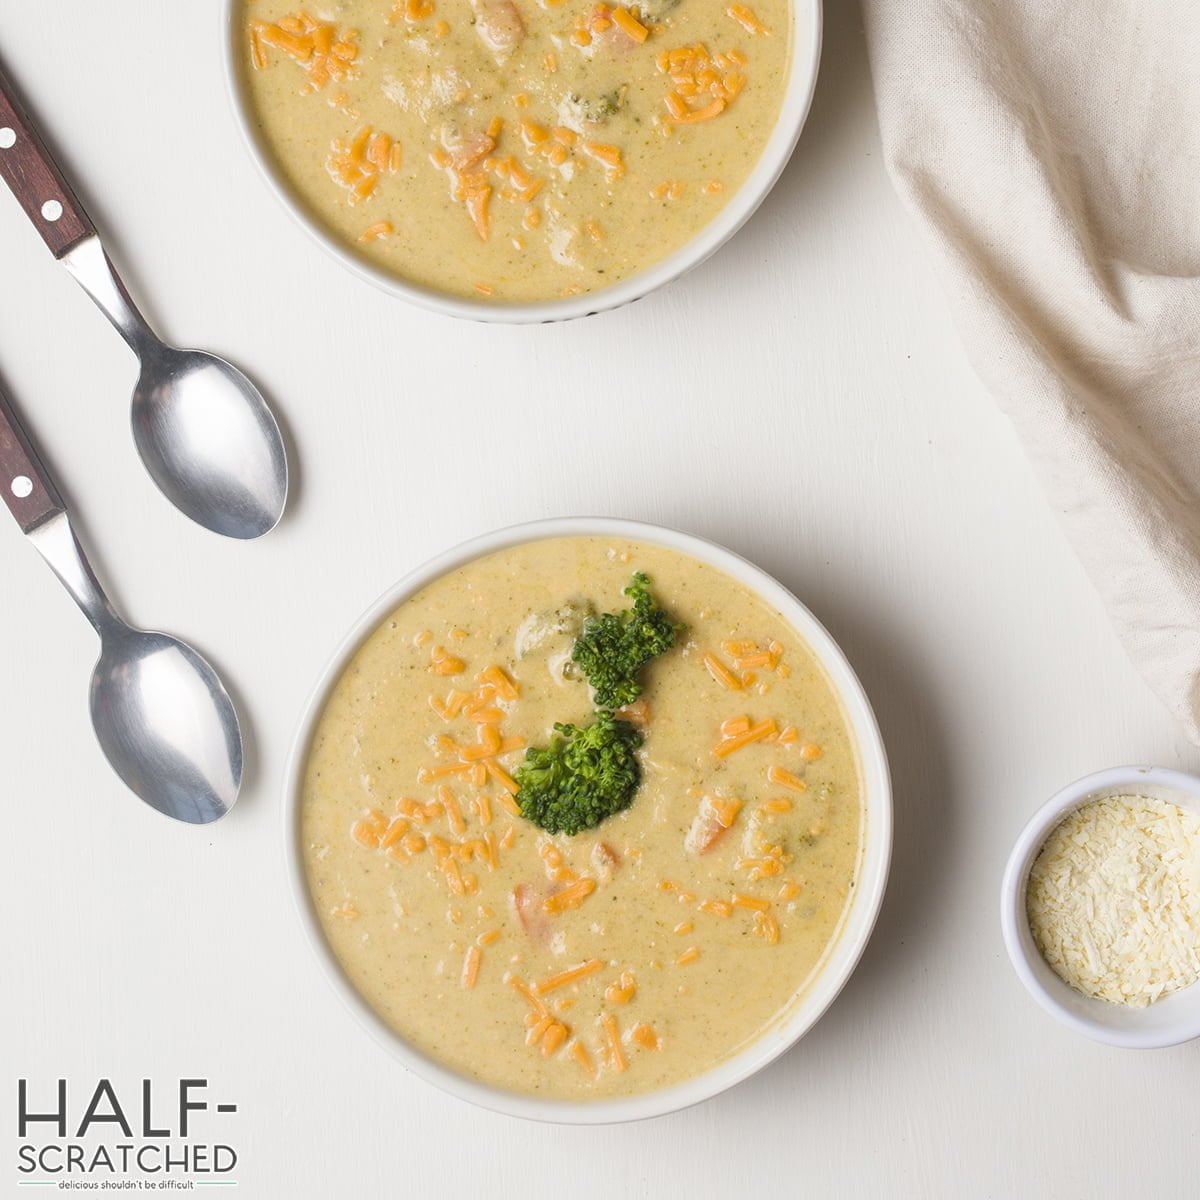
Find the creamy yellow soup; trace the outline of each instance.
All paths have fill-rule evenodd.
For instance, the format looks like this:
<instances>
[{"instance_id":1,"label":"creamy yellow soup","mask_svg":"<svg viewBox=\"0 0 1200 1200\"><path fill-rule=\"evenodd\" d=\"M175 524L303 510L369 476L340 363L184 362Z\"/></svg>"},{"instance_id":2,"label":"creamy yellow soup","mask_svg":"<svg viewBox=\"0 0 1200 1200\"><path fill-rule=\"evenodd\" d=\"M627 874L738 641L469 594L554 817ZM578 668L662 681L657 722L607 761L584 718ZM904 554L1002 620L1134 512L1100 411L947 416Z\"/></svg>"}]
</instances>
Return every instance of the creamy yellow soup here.
<instances>
[{"instance_id":1,"label":"creamy yellow soup","mask_svg":"<svg viewBox=\"0 0 1200 1200\"><path fill-rule=\"evenodd\" d=\"M401 1037L462 1074L511 1091L580 1100L655 1090L699 1074L750 1044L787 1011L819 970L849 907L863 840L863 792L850 731L829 679L797 632L756 594L709 565L665 548L592 537L543 540L480 559L435 581L391 613L367 639L334 687L316 726L304 777L301 825L309 888L329 945L360 994ZM550 836L519 814L513 778L529 745L545 745L556 722L587 723L592 711L590 691L569 660L580 624L591 612L618 610L633 570L648 573L657 601L688 628L674 647L643 671L644 693L623 715L642 729L641 784L629 807L584 834Z\"/></svg>"},{"instance_id":2,"label":"creamy yellow soup","mask_svg":"<svg viewBox=\"0 0 1200 1200\"><path fill-rule=\"evenodd\" d=\"M334 0L298 11L286 0L245 0L245 75L254 115L284 177L318 221L372 263L416 284L454 294L514 301L549 299L595 290L646 267L687 242L725 205L759 159L780 109L791 49L790 0L643 0L635 7L569 0Z\"/></svg>"}]
</instances>

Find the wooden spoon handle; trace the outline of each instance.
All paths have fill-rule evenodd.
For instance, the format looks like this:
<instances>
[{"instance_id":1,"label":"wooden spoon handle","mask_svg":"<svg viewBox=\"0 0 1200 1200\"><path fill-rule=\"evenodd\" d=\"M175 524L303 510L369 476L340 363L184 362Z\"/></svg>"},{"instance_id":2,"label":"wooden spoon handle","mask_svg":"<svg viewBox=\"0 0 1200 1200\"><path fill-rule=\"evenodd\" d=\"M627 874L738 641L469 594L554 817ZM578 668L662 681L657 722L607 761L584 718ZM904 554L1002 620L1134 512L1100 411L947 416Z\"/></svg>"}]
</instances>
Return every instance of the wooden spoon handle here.
<instances>
[{"instance_id":1,"label":"wooden spoon handle","mask_svg":"<svg viewBox=\"0 0 1200 1200\"><path fill-rule=\"evenodd\" d=\"M65 510L62 499L22 426L7 397L0 390L0 486L4 500L23 531L28 533L47 518Z\"/></svg>"},{"instance_id":2,"label":"wooden spoon handle","mask_svg":"<svg viewBox=\"0 0 1200 1200\"><path fill-rule=\"evenodd\" d=\"M56 258L60 259L83 240L96 232L89 217L47 149L36 127L4 72L0 67L0 174L14 194Z\"/></svg>"}]
</instances>

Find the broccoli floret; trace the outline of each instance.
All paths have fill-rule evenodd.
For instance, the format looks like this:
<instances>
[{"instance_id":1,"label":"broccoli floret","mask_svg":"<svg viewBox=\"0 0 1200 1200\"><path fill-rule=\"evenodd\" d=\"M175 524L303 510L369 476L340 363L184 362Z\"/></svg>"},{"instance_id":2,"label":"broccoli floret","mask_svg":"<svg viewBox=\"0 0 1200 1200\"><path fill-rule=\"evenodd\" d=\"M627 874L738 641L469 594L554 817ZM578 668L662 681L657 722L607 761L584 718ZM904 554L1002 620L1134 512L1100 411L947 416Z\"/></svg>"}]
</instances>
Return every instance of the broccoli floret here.
<instances>
[{"instance_id":1,"label":"broccoli floret","mask_svg":"<svg viewBox=\"0 0 1200 1200\"><path fill-rule=\"evenodd\" d=\"M671 648L684 627L673 622L669 615L655 603L650 593L648 576L638 572L624 594L633 598L633 607L617 614L607 613L587 620L572 653L573 660L585 673L594 690L596 707L600 709L615 709L633 703L643 691L636 675L640 669L657 656Z\"/></svg>"},{"instance_id":2,"label":"broccoli floret","mask_svg":"<svg viewBox=\"0 0 1200 1200\"><path fill-rule=\"evenodd\" d=\"M563 103L567 115L572 116L577 120L593 123L602 123L619 112L625 106L627 85L622 86L602 95L594 97L586 97L578 93L571 93Z\"/></svg>"},{"instance_id":3,"label":"broccoli floret","mask_svg":"<svg viewBox=\"0 0 1200 1200\"><path fill-rule=\"evenodd\" d=\"M642 744L642 735L630 724L602 710L591 725L584 727L558 723L549 747L530 747L514 777L519 788L516 799L523 816L549 832L573 835L596 826L629 805L640 783L640 768L634 751Z\"/></svg>"},{"instance_id":4,"label":"broccoli floret","mask_svg":"<svg viewBox=\"0 0 1200 1200\"><path fill-rule=\"evenodd\" d=\"M642 0L638 5L638 14L642 20L654 23L660 22L664 17L678 6L680 0Z\"/></svg>"}]
</instances>

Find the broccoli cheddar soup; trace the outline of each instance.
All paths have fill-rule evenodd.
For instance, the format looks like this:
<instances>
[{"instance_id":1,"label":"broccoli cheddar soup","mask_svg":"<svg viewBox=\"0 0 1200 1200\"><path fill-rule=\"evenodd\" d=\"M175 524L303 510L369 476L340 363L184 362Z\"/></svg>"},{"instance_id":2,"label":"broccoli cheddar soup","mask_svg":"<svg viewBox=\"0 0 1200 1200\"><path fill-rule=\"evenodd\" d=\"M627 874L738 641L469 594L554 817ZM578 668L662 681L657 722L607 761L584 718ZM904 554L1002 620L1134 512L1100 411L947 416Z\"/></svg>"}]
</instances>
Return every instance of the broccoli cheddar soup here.
<instances>
[{"instance_id":1,"label":"broccoli cheddar soup","mask_svg":"<svg viewBox=\"0 0 1200 1200\"><path fill-rule=\"evenodd\" d=\"M791 52L791 0L646 0L619 6L593 0L329 0L298 10L292 0L244 0L244 73L254 118L284 177L312 215L370 262L410 282L452 294L514 301L545 300L592 291L647 266L688 242L723 206L759 159L780 110Z\"/></svg>"},{"instance_id":2,"label":"broccoli cheddar soup","mask_svg":"<svg viewBox=\"0 0 1200 1200\"><path fill-rule=\"evenodd\" d=\"M758 596L720 570L670 549L601 537L571 537L530 542L474 561L437 579L394 610L364 642L333 687L314 728L303 777L300 828L308 885L325 937L351 983L387 1024L408 1042L462 1074L511 1091L582 1100L650 1091L696 1076L749 1045L784 1015L817 974L848 912L863 842L863 798L856 753L842 708L821 665L790 625Z\"/></svg>"}]
</instances>

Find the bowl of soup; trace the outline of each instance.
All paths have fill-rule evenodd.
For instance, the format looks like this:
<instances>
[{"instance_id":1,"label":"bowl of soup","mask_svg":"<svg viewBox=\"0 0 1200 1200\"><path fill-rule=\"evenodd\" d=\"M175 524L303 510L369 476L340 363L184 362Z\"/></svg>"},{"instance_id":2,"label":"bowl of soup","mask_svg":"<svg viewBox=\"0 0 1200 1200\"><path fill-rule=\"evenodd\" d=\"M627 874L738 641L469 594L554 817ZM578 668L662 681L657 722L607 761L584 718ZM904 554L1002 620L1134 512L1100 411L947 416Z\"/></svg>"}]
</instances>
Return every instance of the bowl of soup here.
<instances>
[{"instance_id":1,"label":"bowl of soup","mask_svg":"<svg viewBox=\"0 0 1200 1200\"><path fill-rule=\"evenodd\" d=\"M330 0L306 7L292 0L227 0L227 64L235 111L252 153L281 202L326 249L359 274L393 293L447 314L486 320L532 322L583 316L636 299L702 261L737 230L771 189L792 152L808 112L817 73L821 25L821 0L642 0L632 5L541 0Z\"/></svg>"},{"instance_id":2,"label":"bowl of soup","mask_svg":"<svg viewBox=\"0 0 1200 1200\"><path fill-rule=\"evenodd\" d=\"M844 655L809 611L777 581L720 545L662 527L609 519L562 519L497 531L449 551L390 588L359 620L327 666L303 717L286 777L287 861L302 920L330 982L357 1018L402 1065L456 1096L511 1115L571 1123L601 1123L659 1115L701 1101L742 1080L780 1055L818 1021L851 974L867 942L882 899L891 848L891 793L884 749L868 701ZM625 652L635 653L633 677L611 666Z\"/></svg>"}]
</instances>

